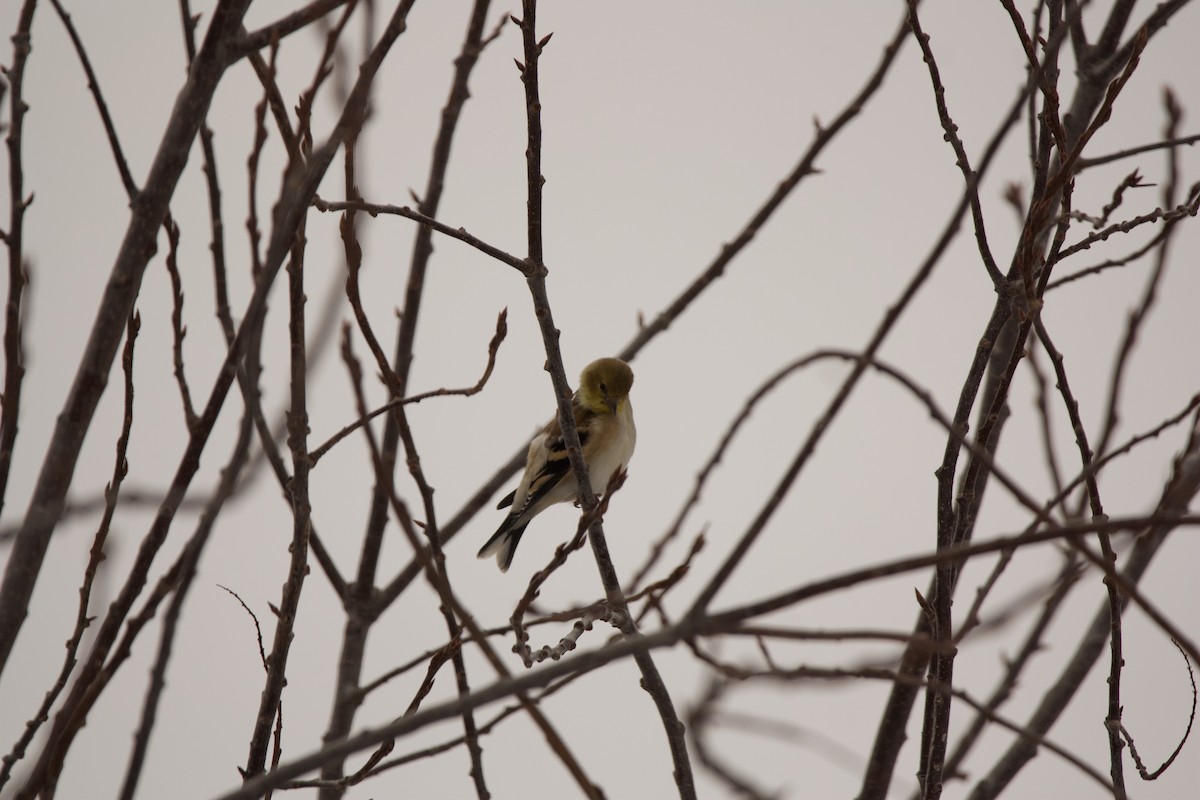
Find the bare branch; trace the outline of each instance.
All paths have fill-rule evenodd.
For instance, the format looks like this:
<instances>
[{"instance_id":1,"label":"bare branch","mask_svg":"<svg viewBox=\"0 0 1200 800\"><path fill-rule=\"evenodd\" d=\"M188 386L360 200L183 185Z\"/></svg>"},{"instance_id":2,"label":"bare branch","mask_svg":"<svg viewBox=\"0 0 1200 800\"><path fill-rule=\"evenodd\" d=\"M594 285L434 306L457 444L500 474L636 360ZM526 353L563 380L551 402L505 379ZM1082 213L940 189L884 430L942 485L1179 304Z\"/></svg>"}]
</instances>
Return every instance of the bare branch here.
<instances>
[{"instance_id":1,"label":"bare branch","mask_svg":"<svg viewBox=\"0 0 1200 800\"><path fill-rule=\"evenodd\" d=\"M1187 726L1177 746L1163 764L1154 771L1150 771L1144 766L1131 735L1124 724L1119 725L1120 733L1130 749L1130 753L1143 780L1150 781L1157 779L1170 767L1179 754L1190 735L1196 717L1197 701L1197 687L1193 670L1187 655L1177 641L1172 640L1173 644L1179 649L1187 669L1192 691L1192 703Z\"/></svg>"},{"instance_id":2,"label":"bare branch","mask_svg":"<svg viewBox=\"0 0 1200 800\"><path fill-rule=\"evenodd\" d=\"M471 235L463 227L453 228L407 206L398 206L382 204L374 204L359 200L337 201L325 201L318 197L313 198L313 207L323 212L353 210L365 212L373 216L384 214L400 216L419 222L424 226L465 243L525 274L529 273L531 267L528 261L509 254Z\"/></svg>"},{"instance_id":3,"label":"bare branch","mask_svg":"<svg viewBox=\"0 0 1200 800\"><path fill-rule=\"evenodd\" d=\"M994 285L999 287L1005 279L995 261L988 243L978 188L978 176L971 168L966 151L958 134L958 126L953 122L945 101L945 89L930 44L930 38L922 29L917 12L918 0L907 0L908 12L908 23L921 50L932 82L937 112L946 140L952 145L956 158L956 163L963 175L980 257Z\"/></svg>"},{"instance_id":4,"label":"bare branch","mask_svg":"<svg viewBox=\"0 0 1200 800\"><path fill-rule=\"evenodd\" d=\"M329 450L348 435L371 420L401 405L414 404L433 397L456 396L468 397L478 393L484 388L494 368L496 355L500 346L507 334L507 308L498 314L496 331L488 347L488 359L484 372L478 381L472 386L459 389L441 388L390 401L372 411L366 416L344 427L311 452L310 457L314 464Z\"/></svg>"},{"instance_id":5,"label":"bare branch","mask_svg":"<svg viewBox=\"0 0 1200 800\"><path fill-rule=\"evenodd\" d=\"M58 0L50 0L68 34L87 78L87 85L93 96L102 121L117 170L127 194L132 199L136 197L139 191L131 172L117 136L115 126L103 96L89 57L69 15Z\"/></svg>"},{"instance_id":6,"label":"bare branch","mask_svg":"<svg viewBox=\"0 0 1200 800\"><path fill-rule=\"evenodd\" d=\"M525 62L520 74L524 86L527 127L526 176L528 258L531 268L526 276L547 357L547 364L556 397L558 418L571 468L579 489L579 499L585 515L597 507L571 406L572 393L566 379L558 340L559 332L554 323L547 292L542 235L542 189L544 182L541 167L542 137L539 62L544 41L536 38L536 0L522 0L522 20L517 23L522 32ZM697 797L684 735L684 731L666 685L648 651L638 651L633 655L642 676L642 686L652 697L664 728L674 767L673 774L680 797L684 800ZM626 637L636 639L640 634L630 613L608 550L602 522L598 517L589 525L589 539L608 601L613 604L623 623L622 630Z\"/></svg>"},{"instance_id":7,"label":"bare branch","mask_svg":"<svg viewBox=\"0 0 1200 800\"><path fill-rule=\"evenodd\" d=\"M0 510L4 507L18 428L22 384L25 372L22 336L22 313L27 275L24 251L24 215L33 198L25 196L23 153L24 117L28 109L24 96L24 78L27 61L32 48L31 31L36 5L35 0L24 0L13 37L13 65L4 72L8 82L10 114L6 141L9 159L9 226L3 237L8 250L8 290L5 308L4 349L5 361L3 394L0 398ZM21 556L29 561L23 568L36 574L41 559L14 553L10 557L3 586L9 586L8 572ZM0 640L4 639L9 626L19 626L21 621L7 619L5 612L0 612ZM0 670L1 674L12 644L0 641ZM34 575L25 578L29 585L28 590L13 593L24 598L21 602L27 602ZM0 603L9 596L0 588Z\"/></svg>"},{"instance_id":8,"label":"bare branch","mask_svg":"<svg viewBox=\"0 0 1200 800\"><path fill-rule=\"evenodd\" d=\"M38 711L26 725L24 732L9 754L4 757L0 773L0 788L9 780L13 766L21 759L43 723L48 720L50 711L66 685L77 662L77 654L85 632L94 618L88 614L95 578L100 565L106 558L105 546L124 480L128 472L127 449L132 428L134 391L133 374L134 347L140 327L140 317L136 312L129 318L122 360L124 379L124 411L121 432L116 445L116 457L112 477L105 489L103 515L93 540L79 593L79 600L74 629L66 645L67 653L55 683L47 693Z\"/></svg>"}]
</instances>

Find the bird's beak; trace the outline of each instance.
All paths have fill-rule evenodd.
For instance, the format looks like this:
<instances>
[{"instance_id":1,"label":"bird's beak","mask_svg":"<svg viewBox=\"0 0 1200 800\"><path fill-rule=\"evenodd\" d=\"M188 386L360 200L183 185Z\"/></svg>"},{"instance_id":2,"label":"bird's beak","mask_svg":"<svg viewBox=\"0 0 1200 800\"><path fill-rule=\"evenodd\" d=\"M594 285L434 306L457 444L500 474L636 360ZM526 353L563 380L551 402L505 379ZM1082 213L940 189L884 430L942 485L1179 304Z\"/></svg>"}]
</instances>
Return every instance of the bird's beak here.
<instances>
[{"instance_id":1,"label":"bird's beak","mask_svg":"<svg viewBox=\"0 0 1200 800\"><path fill-rule=\"evenodd\" d=\"M604 402L611 412L615 414L617 410L618 402L616 398L606 394L604 397Z\"/></svg>"}]
</instances>

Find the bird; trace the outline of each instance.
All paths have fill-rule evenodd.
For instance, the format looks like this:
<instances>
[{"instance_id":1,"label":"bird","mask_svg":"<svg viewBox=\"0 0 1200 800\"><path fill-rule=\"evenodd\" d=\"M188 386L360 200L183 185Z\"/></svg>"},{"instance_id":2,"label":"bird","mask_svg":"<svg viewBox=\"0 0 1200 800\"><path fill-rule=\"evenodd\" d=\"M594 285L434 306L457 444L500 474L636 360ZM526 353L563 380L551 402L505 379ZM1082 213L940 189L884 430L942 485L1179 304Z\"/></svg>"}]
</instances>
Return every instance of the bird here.
<instances>
[{"instance_id":1,"label":"bird","mask_svg":"<svg viewBox=\"0 0 1200 800\"><path fill-rule=\"evenodd\" d=\"M620 359L608 357L592 361L581 373L579 387L572 399L572 409L593 492L598 494L604 491L614 473L627 467L635 448L636 432L629 394L634 379L630 366ZM579 485L573 474L557 415L533 439L529 445L524 472L516 488L498 503L497 509L512 508L493 535L477 553L479 559L495 556L501 572L507 572L522 535L533 518L552 505L570 500L578 503Z\"/></svg>"}]
</instances>

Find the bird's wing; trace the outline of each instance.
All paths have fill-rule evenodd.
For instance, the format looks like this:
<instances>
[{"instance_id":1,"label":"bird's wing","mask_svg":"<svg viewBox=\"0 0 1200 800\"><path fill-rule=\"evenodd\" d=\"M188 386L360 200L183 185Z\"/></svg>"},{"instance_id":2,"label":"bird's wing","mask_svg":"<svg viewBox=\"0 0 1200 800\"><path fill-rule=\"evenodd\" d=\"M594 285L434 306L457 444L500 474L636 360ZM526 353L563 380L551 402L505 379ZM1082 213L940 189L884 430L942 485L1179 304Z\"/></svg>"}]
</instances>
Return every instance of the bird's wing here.
<instances>
[{"instance_id":1,"label":"bird's wing","mask_svg":"<svg viewBox=\"0 0 1200 800\"><path fill-rule=\"evenodd\" d=\"M530 449L526 466L527 490L519 513L533 508L556 488L568 474L571 468L560 425L556 417L547 426L544 432ZM573 409L580 443L586 458L588 447L596 428L597 415L585 409L576 402ZM519 486L513 498L521 491ZM510 505L513 500L506 499ZM551 502L560 502L562 498Z\"/></svg>"},{"instance_id":2,"label":"bird's wing","mask_svg":"<svg viewBox=\"0 0 1200 800\"><path fill-rule=\"evenodd\" d=\"M515 489L499 501L496 507L498 509L502 509L512 505L517 491Z\"/></svg>"}]
</instances>

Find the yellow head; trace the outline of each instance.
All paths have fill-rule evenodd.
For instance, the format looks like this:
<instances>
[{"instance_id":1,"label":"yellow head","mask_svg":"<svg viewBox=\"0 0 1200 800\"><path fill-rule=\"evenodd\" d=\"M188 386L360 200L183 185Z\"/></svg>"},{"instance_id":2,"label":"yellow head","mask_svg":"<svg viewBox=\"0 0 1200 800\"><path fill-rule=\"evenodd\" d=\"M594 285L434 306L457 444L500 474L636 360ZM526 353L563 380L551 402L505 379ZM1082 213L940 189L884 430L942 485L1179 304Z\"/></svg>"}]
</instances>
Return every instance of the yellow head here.
<instances>
[{"instance_id":1,"label":"yellow head","mask_svg":"<svg viewBox=\"0 0 1200 800\"><path fill-rule=\"evenodd\" d=\"M594 413L616 413L619 407L626 402L633 382L633 373L628 364L616 358L601 358L588 365L581 374L578 394L582 404Z\"/></svg>"}]
</instances>

